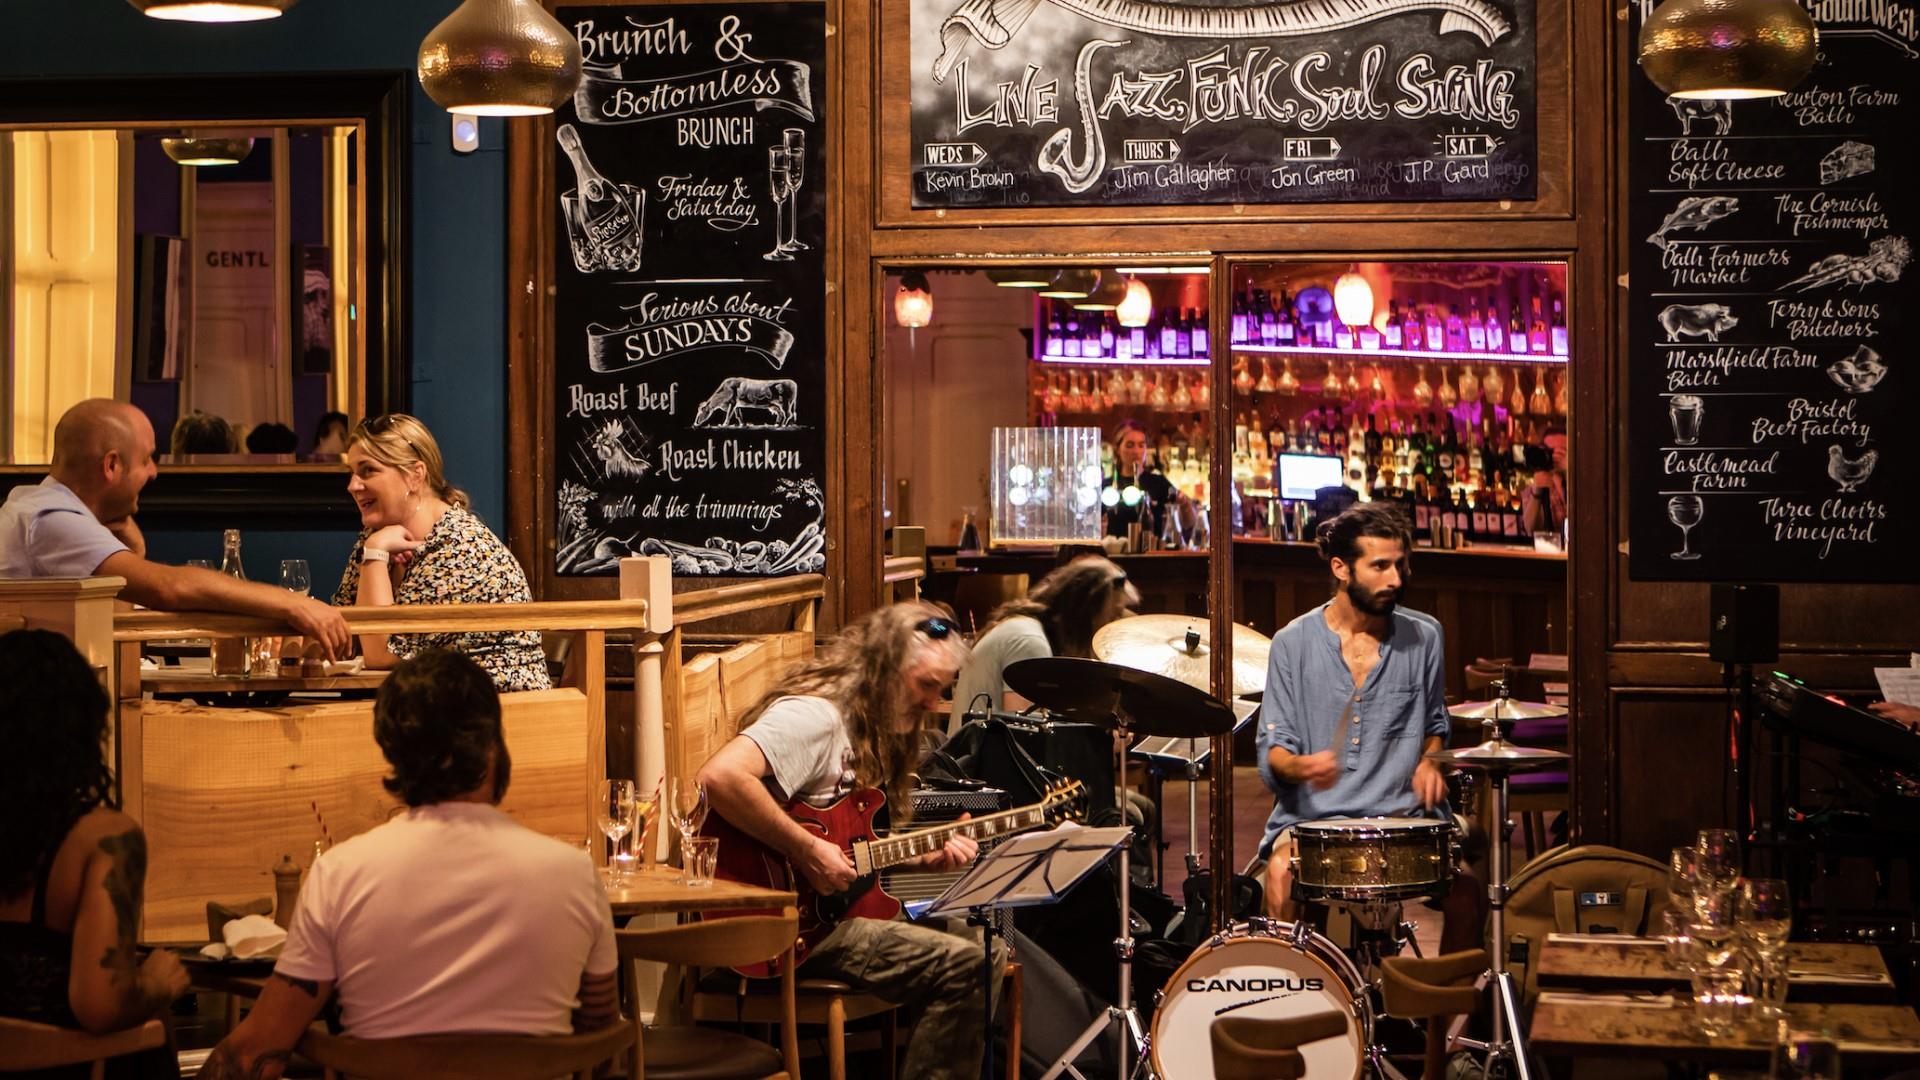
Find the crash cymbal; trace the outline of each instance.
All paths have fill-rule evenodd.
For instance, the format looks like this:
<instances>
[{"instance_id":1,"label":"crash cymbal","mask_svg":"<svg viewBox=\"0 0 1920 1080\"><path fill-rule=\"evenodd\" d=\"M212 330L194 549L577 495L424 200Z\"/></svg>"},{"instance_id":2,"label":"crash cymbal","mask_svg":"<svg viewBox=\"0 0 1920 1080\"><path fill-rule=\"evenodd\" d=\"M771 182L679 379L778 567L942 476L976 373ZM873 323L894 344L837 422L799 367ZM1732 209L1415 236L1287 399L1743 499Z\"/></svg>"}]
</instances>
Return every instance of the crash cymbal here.
<instances>
[{"instance_id":1,"label":"crash cymbal","mask_svg":"<svg viewBox=\"0 0 1920 1080\"><path fill-rule=\"evenodd\" d=\"M1175 737L1201 737L1225 734L1234 728L1235 715L1226 705L1204 692L1167 677L1133 668L1088 659L1055 657L1020 661L1004 669L1008 687L1037 704L1076 720L1116 727L1116 713L1125 713L1131 733Z\"/></svg>"},{"instance_id":2,"label":"crash cymbal","mask_svg":"<svg viewBox=\"0 0 1920 1080\"><path fill-rule=\"evenodd\" d=\"M1493 719L1520 720L1565 717L1569 712L1564 706L1498 697L1488 701L1464 702L1448 708L1449 715L1458 719L1474 720Z\"/></svg>"},{"instance_id":3,"label":"crash cymbal","mask_svg":"<svg viewBox=\"0 0 1920 1080\"><path fill-rule=\"evenodd\" d=\"M1205 617L1164 614L1130 616L1105 625L1096 634L1092 645L1099 660L1166 676L1201 690L1210 690L1211 649L1209 620ZM1237 623L1232 629L1232 696L1238 697L1263 691L1272 639Z\"/></svg>"},{"instance_id":4,"label":"crash cymbal","mask_svg":"<svg viewBox=\"0 0 1920 1080\"><path fill-rule=\"evenodd\" d=\"M1559 751L1516 745L1497 738L1474 746L1428 753L1424 757L1438 762L1493 772L1528 770L1549 767L1570 760L1570 755Z\"/></svg>"}]
</instances>

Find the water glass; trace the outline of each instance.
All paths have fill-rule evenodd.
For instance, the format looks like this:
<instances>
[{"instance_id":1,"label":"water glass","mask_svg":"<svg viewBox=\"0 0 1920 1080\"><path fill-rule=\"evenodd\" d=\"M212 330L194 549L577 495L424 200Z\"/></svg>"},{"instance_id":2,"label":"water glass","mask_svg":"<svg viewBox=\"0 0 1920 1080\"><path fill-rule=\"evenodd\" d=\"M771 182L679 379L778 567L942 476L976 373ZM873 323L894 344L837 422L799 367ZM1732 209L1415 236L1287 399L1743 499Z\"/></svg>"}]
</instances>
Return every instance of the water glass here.
<instances>
[{"instance_id":1,"label":"water glass","mask_svg":"<svg viewBox=\"0 0 1920 1080\"><path fill-rule=\"evenodd\" d=\"M1785 1014L1784 1007L1789 987L1789 970L1784 954L1756 954L1748 972L1748 992L1752 1000L1756 1020L1765 1024L1776 1024Z\"/></svg>"},{"instance_id":2,"label":"water glass","mask_svg":"<svg viewBox=\"0 0 1920 1080\"><path fill-rule=\"evenodd\" d=\"M1738 840L1735 831L1726 829L1706 829L1699 832L1696 846L1697 854L1697 887L1723 892L1734 887L1740 875Z\"/></svg>"},{"instance_id":3,"label":"water glass","mask_svg":"<svg viewBox=\"0 0 1920 1080\"><path fill-rule=\"evenodd\" d=\"M1786 883L1779 879L1763 878L1744 880L1740 891L1739 920L1740 930L1748 939L1755 952L1764 956L1778 955L1785 946L1791 931L1791 905Z\"/></svg>"},{"instance_id":4,"label":"water glass","mask_svg":"<svg viewBox=\"0 0 1920 1080\"><path fill-rule=\"evenodd\" d=\"M718 838L697 836L682 841L682 852L684 873L683 880L688 887L710 887L713 883L717 860Z\"/></svg>"},{"instance_id":5,"label":"water glass","mask_svg":"<svg viewBox=\"0 0 1920 1080\"><path fill-rule=\"evenodd\" d=\"M285 559L280 562L280 586L302 596L310 595L311 581L307 560L302 559Z\"/></svg>"},{"instance_id":6,"label":"water glass","mask_svg":"<svg viewBox=\"0 0 1920 1080\"><path fill-rule=\"evenodd\" d=\"M1669 885L1670 895L1676 906L1684 907L1690 905L1692 895L1697 887L1698 873L1698 851L1694 845L1671 848L1669 867Z\"/></svg>"},{"instance_id":7,"label":"water glass","mask_svg":"<svg viewBox=\"0 0 1920 1080\"><path fill-rule=\"evenodd\" d=\"M1662 937L1666 944L1669 958L1676 963L1685 965L1691 961L1691 940L1688 929L1691 921L1691 903L1689 898L1682 905L1671 906L1662 913Z\"/></svg>"},{"instance_id":8,"label":"water glass","mask_svg":"<svg viewBox=\"0 0 1920 1080\"><path fill-rule=\"evenodd\" d=\"M1841 1076L1840 1056L1837 1042L1821 1033L1793 1031L1787 1034L1776 1046L1770 1075L1777 1080L1838 1080Z\"/></svg>"},{"instance_id":9,"label":"water glass","mask_svg":"<svg viewBox=\"0 0 1920 1080\"><path fill-rule=\"evenodd\" d=\"M1695 1020L1701 1035L1709 1039L1730 1036L1746 1021L1751 1012L1752 999L1744 994L1745 972L1732 967L1714 968L1701 965L1692 974Z\"/></svg>"}]
</instances>

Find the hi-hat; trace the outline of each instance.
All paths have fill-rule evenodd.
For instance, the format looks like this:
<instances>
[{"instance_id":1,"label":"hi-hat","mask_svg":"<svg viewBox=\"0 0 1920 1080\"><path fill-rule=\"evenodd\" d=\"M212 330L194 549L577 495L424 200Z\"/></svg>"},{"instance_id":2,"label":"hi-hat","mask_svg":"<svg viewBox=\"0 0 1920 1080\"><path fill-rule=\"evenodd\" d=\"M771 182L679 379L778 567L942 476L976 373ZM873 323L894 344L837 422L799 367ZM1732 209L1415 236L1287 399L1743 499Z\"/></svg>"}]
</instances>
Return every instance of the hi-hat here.
<instances>
[{"instance_id":1,"label":"hi-hat","mask_svg":"<svg viewBox=\"0 0 1920 1080\"><path fill-rule=\"evenodd\" d=\"M1457 719L1476 720L1492 719L1501 720L1525 720L1563 717L1568 714L1567 707L1544 703L1522 701L1504 697L1497 697L1488 701L1464 702L1448 708L1449 715Z\"/></svg>"},{"instance_id":2,"label":"hi-hat","mask_svg":"<svg viewBox=\"0 0 1920 1080\"><path fill-rule=\"evenodd\" d=\"M1165 676L1203 691L1211 689L1210 624L1206 617L1165 614L1148 614L1119 619L1099 629L1092 644L1098 660ZM1272 639L1246 626L1235 624L1232 629L1231 696L1239 697L1263 691Z\"/></svg>"},{"instance_id":3,"label":"hi-hat","mask_svg":"<svg viewBox=\"0 0 1920 1080\"><path fill-rule=\"evenodd\" d=\"M1549 767L1570 760L1570 755L1560 751L1516 745L1497 738L1474 746L1433 752L1425 755L1427 759L1447 764L1490 771L1517 771Z\"/></svg>"},{"instance_id":4,"label":"hi-hat","mask_svg":"<svg viewBox=\"0 0 1920 1080\"><path fill-rule=\"evenodd\" d=\"M1234 729L1235 715L1226 705L1205 692L1169 678L1133 668L1081 658L1051 657L1020 661L1004 669L1007 687L1037 704L1076 720L1118 727L1117 714L1125 715L1127 729L1136 734L1189 738L1222 735Z\"/></svg>"}]
</instances>

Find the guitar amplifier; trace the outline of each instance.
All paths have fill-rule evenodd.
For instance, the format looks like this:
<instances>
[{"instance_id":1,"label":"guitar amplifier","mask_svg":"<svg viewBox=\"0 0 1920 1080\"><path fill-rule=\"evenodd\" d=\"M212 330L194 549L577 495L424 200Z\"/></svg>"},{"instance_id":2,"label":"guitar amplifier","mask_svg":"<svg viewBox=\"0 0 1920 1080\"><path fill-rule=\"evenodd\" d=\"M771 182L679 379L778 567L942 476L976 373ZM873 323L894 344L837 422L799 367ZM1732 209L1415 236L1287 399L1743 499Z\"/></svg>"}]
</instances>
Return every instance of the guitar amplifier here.
<instances>
[{"instance_id":1,"label":"guitar amplifier","mask_svg":"<svg viewBox=\"0 0 1920 1080\"><path fill-rule=\"evenodd\" d=\"M921 788L910 792L914 816L912 827L917 828L954 821L964 813L978 816L1011 808L1013 802L1008 792L1000 788L985 787L976 789L948 790ZM920 907L933 901L963 875L961 870L934 872L894 869L882 872L883 888L906 905L910 914L917 914ZM981 842L982 852L990 850L1007 837L997 837Z\"/></svg>"}]
</instances>

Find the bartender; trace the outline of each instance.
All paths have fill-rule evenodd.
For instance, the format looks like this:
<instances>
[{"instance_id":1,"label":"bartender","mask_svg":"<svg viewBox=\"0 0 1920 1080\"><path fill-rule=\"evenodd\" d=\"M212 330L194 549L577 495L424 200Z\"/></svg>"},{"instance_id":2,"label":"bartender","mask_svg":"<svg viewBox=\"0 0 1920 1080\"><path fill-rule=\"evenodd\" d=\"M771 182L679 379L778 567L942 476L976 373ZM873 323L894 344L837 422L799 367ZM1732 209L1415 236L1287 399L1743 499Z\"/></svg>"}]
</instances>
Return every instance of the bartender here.
<instances>
[{"instance_id":1,"label":"bartender","mask_svg":"<svg viewBox=\"0 0 1920 1080\"><path fill-rule=\"evenodd\" d=\"M1127 536L1131 524L1142 523L1147 534L1158 537L1163 529L1167 510L1183 498L1178 490L1157 467L1148 462L1148 434L1138 422L1129 419L1121 421L1113 436L1114 472L1103 479L1102 503L1105 508L1106 536Z\"/></svg>"}]
</instances>

